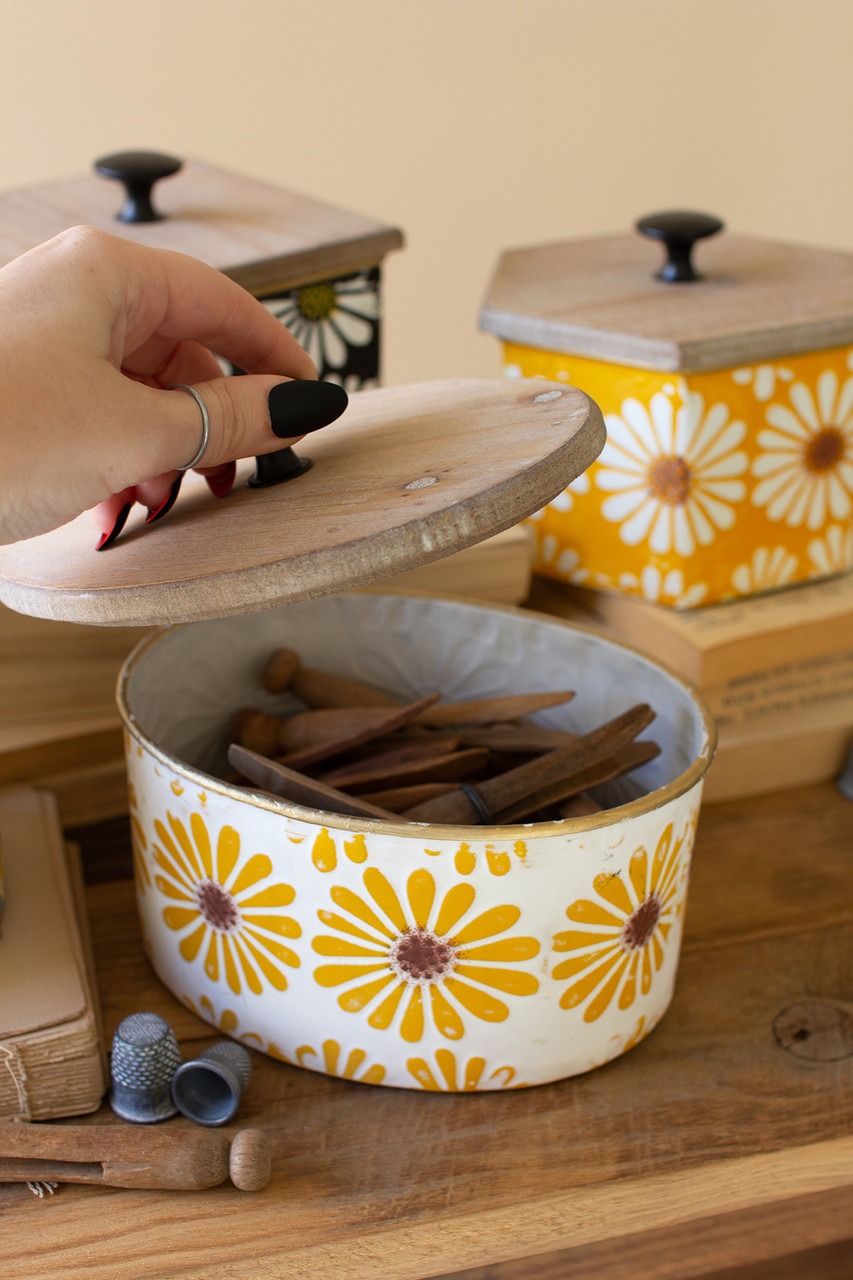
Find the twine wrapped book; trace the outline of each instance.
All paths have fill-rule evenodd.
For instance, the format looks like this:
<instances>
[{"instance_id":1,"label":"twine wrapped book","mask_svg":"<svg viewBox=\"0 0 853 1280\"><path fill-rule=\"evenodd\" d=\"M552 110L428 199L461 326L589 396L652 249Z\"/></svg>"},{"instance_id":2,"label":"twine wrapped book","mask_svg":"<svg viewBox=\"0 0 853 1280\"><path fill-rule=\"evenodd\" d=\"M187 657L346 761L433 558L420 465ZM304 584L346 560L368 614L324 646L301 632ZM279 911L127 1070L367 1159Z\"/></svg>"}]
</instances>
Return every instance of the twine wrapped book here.
<instances>
[{"instance_id":1,"label":"twine wrapped book","mask_svg":"<svg viewBox=\"0 0 853 1280\"><path fill-rule=\"evenodd\" d=\"M41 1120L96 1111L107 1087L107 1071L82 901L82 881L76 849L64 845L54 798L49 792L23 787L0 789L0 842L4 857L6 901L0 929L0 1119Z\"/></svg>"}]
</instances>

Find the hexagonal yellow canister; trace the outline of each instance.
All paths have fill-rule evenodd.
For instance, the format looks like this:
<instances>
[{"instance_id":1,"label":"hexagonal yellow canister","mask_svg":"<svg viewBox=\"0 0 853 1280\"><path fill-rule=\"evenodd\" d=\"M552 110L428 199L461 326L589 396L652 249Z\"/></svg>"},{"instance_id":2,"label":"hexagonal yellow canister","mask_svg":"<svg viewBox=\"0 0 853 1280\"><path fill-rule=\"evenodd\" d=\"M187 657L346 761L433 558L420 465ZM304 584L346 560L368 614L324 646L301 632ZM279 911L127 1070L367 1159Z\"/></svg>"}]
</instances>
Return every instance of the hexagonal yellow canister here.
<instances>
[{"instance_id":1,"label":"hexagonal yellow canister","mask_svg":"<svg viewBox=\"0 0 853 1280\"><path fill-rule=\"evenodd\" d=\"M723 227L705 215L665 214L642 220L638 228L665 241L669 259L657 274L653 249L638 234L509 251L501 258L481 315L481 327L502 337L506 373L568 382L582 388L602 408L609 439L597 462L531 520L537 536L536 571L581 586L637 595L664 605L687 608L760 593L853 568L853 255L725 235L701 245L701 275L690 260L691 242Z\"/></svg>"}]
</instances>

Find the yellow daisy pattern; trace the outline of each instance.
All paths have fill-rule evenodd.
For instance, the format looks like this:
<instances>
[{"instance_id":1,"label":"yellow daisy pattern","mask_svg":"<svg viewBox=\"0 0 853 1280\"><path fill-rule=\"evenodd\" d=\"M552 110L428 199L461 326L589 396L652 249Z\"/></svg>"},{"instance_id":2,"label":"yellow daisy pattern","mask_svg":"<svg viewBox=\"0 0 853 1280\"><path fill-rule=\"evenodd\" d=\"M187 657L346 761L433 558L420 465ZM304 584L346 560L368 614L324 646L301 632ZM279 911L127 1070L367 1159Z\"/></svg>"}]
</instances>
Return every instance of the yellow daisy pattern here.
<instances>
[{"instance_id":1,"label":"yellow daisy pattern","mask_svg":"<svg viewBox=\"0 0 853 1280\"><path fill-rule=\"evenodd\" d=\"M281 912L296 897L292 887L283 883L269 883L273 863L265 853L242 857L239 833L229 825L221 828L214 847L202 815L192 812L188 830L179 819L167 813L168 826L156 819L153 857L162 874L156 875L156 886L171 903L161 911L165 924L180 935L179 953L190 964L202 953L204 969L210 981L219 982L221 974L235 995L246 989L260 995L265 983L282 992L288 986L283 966L299 967L300 959L281 938L299 938L302 930L295 920Z\"/></svg>"},{"instance_id":2,"label":"yellow daisy pattern","mask_svg":"<svg viewBox=\"0 0 853 1280\"><path fill-rule=\"evenodd\" d=\"M423 1058L412 1058L408 1060L407 1066L410 1073L419 1086L426 1091L467 1092L526 1087L521 1081L516 1080L516 1070L510 1066L501 1066L488 1071L485 1058L477 1056L458 1062L454 1053L450 1049L442 1048L435 1051L434 1063L430 1064Z\"/></svg>"},{"instance_id":3,"label":"yellow daisy pattern","mask_svg":"<svg viewBox=\"0 0 853 1280\"><path fill-rule=\"evenodd\" d=\"M332 1039L328 1039L322 1043L320 1055L312 1046L301 1046L296 1052L296 1062L301 1067L310 1067L341 1079L355 1080L361 1083L380 1084L385 1078L386 1070L380 1063L367 1064L367 1053L361 1049L352 1049L345 1057L339 1041ZM313 1058L319 1060L314 1065L307 1060Z\"/></svg>"},{"instance_id":4,"label":"yellow daisy pattern","mask_svg":"<svg viewBox=\"0 0 853 1280\"><path fill-rule=\"evenodd\" d=\"M762 451L753 463L752 470L758 481L752 495L753 504L765 508L768 519L794 526L806 525L812 531L822 528L827 519L846 520L853 510L853 378L847 378L841 386L834 370L826 369L818 377L814 392L803 382L795 382L789 390L790 405L774 403L768 406L766 417L769 428L758 433L757 442Z\"/></svg>"},{"instance_id":5,"label":"yellow daisy pattern","mask_svg":"<svg viewBox=\"0 0 853 1280\"><path fill-rule=\"evenodd\" d=\"M253 1040L260 1044L260 1037L252 1034L241 1035L238 1029L239 1025L239 1018L235 1011L224 1006L218 1013L208 995L201 995L197 1001L188 995L183 993L180 998L185 1005L198 1017L212 1025L226 1035L246 1040Z\"/></svg>"},{"instance_id":6,"label":"yellow daisy pattern","mask_svg":"<svg viewBox=\"0 0 853 1280\"><path fill-rule=\"evenodd\" d=\"M571 383L583 389L601 407L609 437L600 457L588 469L589 488L574 481L570 491L530 518L536 537L536 572L581 586L647 597L650 571L669 585L676 570L683 575L683 590L661 590L657 602L674 608L690 608L776 588L775 571L785 576L781 586L826 575L825 560L838 572L853 568L853 538L840 547L840 564L830 545L813 560L809 545L834 525L842 536L853 533L853 354L850 346L803 353L775 363L678 375L506 343L507 371ZM760 566L761 551L782 563Z\"/></svg>"},{"instance_id":7,"label":"yellow daisy pattern","mask_svg":"<svg viewBox=\"0 0 853 1280\"><path fill-rule=\"evenodd\" d=\"M612 1037L619 1042L618 1054L623 1054L634 1048L652 1031L657 1024L657 1019L647 1023L646 1015L641 1015L631 1033L624 1037Z\"/></svg>"},{"instance_id":8,"label":"yellow daisy pattern","mask_svg":"<svg viewBox=\"0 0 853 1280\"><path fill-rule=\"evenodd\" d=\"M686 609L702 603L708 589L704 583L694 583L686 588L683 571L675 568L664 573L655 565L646 565L638 577L629 573L619 574L618 585L631 593L637 593L653 603L666 603L677 609Z\"/></svg>"},{"instance_id":9,"label":"yellow daisy pattern","mask_svg":"<svg viewBox=\"0 0 853 1280\"><path fill-rule=\"evenodd\" d=\"M739 595L753 595L777 589L790 584L794 580L798 563L797 557L788 552L784 546L777 546L771 550L763 546L757 549L749 562L740 565L732 572L732 586Z\"/></svg>"},{"instance_id":10,"label":"yellow daisy pattern","mask_svg":"<svg viewBox=\"0 0 853 1280\"><path fill-rule=\"evenodd\" d=\"M763 402L771 399L777 390L777 383L790 382L794 379L794 372L788 368L764 364L755 366L736 369L732 371L732 377L735 383L742 385L751 385L756 399Z\"/></svg>"},{"instance_id":11,"label":"yellow daisy pattern","mask_svg":"<svg viewBox=\"0 0 853 1280\"><path fill-rule=\"evenodd\" d=\"M415 1044L422 1038L428 1018L443 1037L458 1041L465 1033L465 1013L488 1022L503 1022L509 1015L509 1006L496 992L512 997L530 996L540 989L537 978L517 965L536 956L541 948L535 937L499 937L518 924L520 908L506 903L473 915L475 889L469 881L456 883L441 897L432 874L423 868L408 876L404 901L381 871L370 867L362 874L366 897L338 884L329 892L337 911L319 910L319 920L335 932L314 937L313 950L333 961L314 970L315 981L322 987L343 987L337 1003L347 1012L367 1012L368 1025L384 1031L394 1026L403 1040Z\"/></svg>"},{"instance_id":12,"label":"yellow daisy pattern","mask_svg":"<svg viewBox=\"0 0 853 1280\"><path fill-rule=\"evenodd\" d=\"M212 1002L206 995L202 995L197 1002L185 994L180 997L184 1004L197 1016L214 1026L225 1034L286 1063L292 1062L273 1042L265 1042L261 1036L251 1031L241 1030L239 1017L235 1011L226 1007L217 1012Z\"/></svg>"},{"instance_id":13,"label":"yellow daisy pattern","mask_svg":"<svg viewBox=\"0 0 853 1280\"><path fill-rule=\"evenodd\" d=\"M596 898L575 900L566 910L567 918L579 927L554 935L554 952L571 952L570 956L553 967L554 980L572 980L560 997L561 1008L572 1009L584 1005L583 1021L596 1022L615 1000L620 1011L632 1007L638 991L647 996L663 963L666 945L674 924L683 909L686 886L686 863L680 853L689 851L691 822L678 839L674 839L672 823L663 831L651 862L645 847L638 848L630 859L627 878L620 873L598 875L593 882Z\"/></svg>"},{"instance_id":14,"label":"yellow daisy pattern","mask_svg":"<svg viewBox=\"0 0 853 1280\"><path fill-rule=\"evenodd\" d=\"M747 456L740 448L747 431L743 421L730 421L728 405L719 401L706 411L702 395L685 391L682 405L675 412L672 398L661 391L653 396L648 406L633 398L623 401L620 413L605 416L609 439L600 457L596 485L611 495L601 504L603 518L619 523L621 540L631 547L645 541L652 553L675 553L690 557L697 546L712 543L718 529L729 529L735 522L735 505L746 496L746 486L740 477L748 470Z\"/></svg>"},{"instance_id":15,"label":"yellow daisy pattern","mask_svg":"<svg viewBox=\"0 0 853 1280\"><path fill-rule=\"evenodd\" d=\"M823 538L813 539L808 546L808 553L812 566L813 576L824 577L840 573L853 564L853 525L846 527L834 523L827 528Z\"/></svg>"}]
</instances>

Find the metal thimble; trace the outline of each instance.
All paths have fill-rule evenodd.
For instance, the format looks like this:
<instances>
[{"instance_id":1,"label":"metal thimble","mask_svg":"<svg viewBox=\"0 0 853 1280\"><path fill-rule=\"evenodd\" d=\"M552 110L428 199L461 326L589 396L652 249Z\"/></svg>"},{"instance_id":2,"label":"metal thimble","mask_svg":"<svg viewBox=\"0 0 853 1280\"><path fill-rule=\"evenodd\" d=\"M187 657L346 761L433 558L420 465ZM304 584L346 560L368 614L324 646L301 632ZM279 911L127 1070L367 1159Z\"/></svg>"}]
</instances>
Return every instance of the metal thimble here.
<instances>
[{"instance_id":1,"label":"metal thimble","mask_svg":"<svg viewBox=\"0 0 853 1280\"><path fill-rule=\"evenodd\" d=\"M141 1012L126 1017L119 1025L114 1035L110 1062L112 1087L110 1104L114 1112L124 1120L136 1123L154 1123L176 1115L176 1110L171 1094L172 1079L181 1062L181 1055L174 1033L165 1019L155 1013Z\"/></svg>"},{"instance_id":2,"label":"metal thimble","mask_svg":"<svg viewBox=\"0 0 853 1280\"><path fill-rule=\"evenodd\" d=\"M197 1123L208 1126L215 1126L227 1123L236 1112L251 1071L251 1057L243 1047L232 1041L220 1041L201 1053L198 1057L181 1065L174 1074L172 1081L172 1099L182 1114Z\"/></svg>"}]
</instances>

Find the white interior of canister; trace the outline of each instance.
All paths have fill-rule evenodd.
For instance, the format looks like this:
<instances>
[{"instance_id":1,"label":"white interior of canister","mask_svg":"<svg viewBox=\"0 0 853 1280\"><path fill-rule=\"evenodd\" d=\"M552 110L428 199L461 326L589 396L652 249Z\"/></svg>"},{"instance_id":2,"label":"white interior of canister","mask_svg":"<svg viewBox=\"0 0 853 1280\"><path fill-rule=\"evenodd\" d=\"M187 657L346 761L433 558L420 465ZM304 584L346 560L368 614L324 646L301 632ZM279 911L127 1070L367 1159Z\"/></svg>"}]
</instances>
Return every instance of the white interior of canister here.
<instances>
[{"instance_id":1,"label":"white interior of canister","mask_svg":"<svg viewBox=\"0 0 853 1280\"><path fill-rule=\"evenodd\" d=\"M224 777L229 770L225 756L233 714L243 706L272 711L295 708L292 695L268 695L259 680L270 655L281 646L297 649L304 664L359 680L409 701L437 691L445 701L564 689L577 691L571 703L533 716L537 723L584 733L640 702L649 702L657 717L640 737L656 741L661 754L629 776L595 792L603 804L610 808L675 781L711 745L700 705L687 685L646 657L584 630L534 614L434 598L364 593L329 597L259 613L224 618L167 629L130 657L120 689L120 701L135 727L161 751L210 775Z\"/></svg>"}]
</instances>

